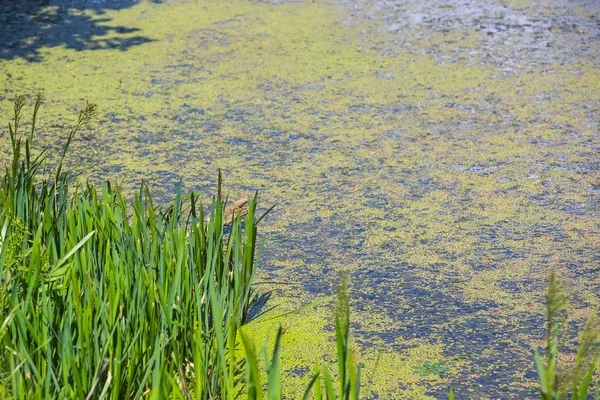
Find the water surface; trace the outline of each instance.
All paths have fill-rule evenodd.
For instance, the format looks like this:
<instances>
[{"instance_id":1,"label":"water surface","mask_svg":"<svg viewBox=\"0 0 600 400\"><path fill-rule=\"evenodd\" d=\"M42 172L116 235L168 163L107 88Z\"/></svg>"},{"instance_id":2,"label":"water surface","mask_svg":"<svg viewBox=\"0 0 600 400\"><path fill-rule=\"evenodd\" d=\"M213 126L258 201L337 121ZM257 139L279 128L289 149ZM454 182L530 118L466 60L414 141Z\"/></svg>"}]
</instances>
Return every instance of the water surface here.
<instances>
[{"instance_id":1,"label":"water surface","mask_svg":"<svg viewBox=\"0 0 600 400\"><path fill-rule=\"evenodd\" d=\"M268 303L272 316L315 301L315 306L299 314L260 324L260 318L246 327L260 343L281 323L288 329L283 337L286 396L296 399L308 382L306 373L318 355L333 360L331 296L342 272L351 274L354 338L365 366L366 398L443 398L452 385L459 398L511 398L532 396L537 392L531 346L540 345L544 335L543 293L548 270L559 269L575 293L575 328L597 302L600 291L598 202L599 198L600 10L596 2L479 0L262 2L159 1L52 1L0 2L0 113L8 119L15 95L44 92L47 103L40 117L39 143L59 150L77 109L88 99L98 103L101 114L96 126L76 138L71 166L87 165L85 176L92 180L111 179L130 191L147 179L162 200L169 199L181 178L187 191L203 189L207 199L214 193L216 170L222 168L231 198L258 189L263 207L278 204L261 229L266 244L257 286L261 292L274 291ZM2 139L0 147L8 159L8 142Z\"/></svg>"}]
</instances>

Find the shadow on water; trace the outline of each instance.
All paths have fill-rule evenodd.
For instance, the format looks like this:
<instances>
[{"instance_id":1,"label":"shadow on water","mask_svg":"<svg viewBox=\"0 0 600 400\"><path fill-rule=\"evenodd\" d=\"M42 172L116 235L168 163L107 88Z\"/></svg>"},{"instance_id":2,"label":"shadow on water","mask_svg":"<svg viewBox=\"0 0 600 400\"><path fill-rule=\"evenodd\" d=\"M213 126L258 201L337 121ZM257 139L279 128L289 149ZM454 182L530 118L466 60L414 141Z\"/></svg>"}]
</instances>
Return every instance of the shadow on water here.
<instances>
[{"instance_id":1,"label":"shadow on water","mask_svg":"<svg viewBox=\"0 0 600 400\"><path fill-rule=\"evenodd\" d=\"M268 304L271 297L272 297L273 291L269 291L267 292L261 293L252 299L250 303L250 308L248 312L248 322L252 321L264 315L276 307L269 307Z\"/></svg>"},{"instance_id":2,"label":"shadow on water","mask_svg":"<svg viewBox=\"0 0 600 400\"><path fill-rule=\"evenodd\" d=\"M131 47L150 42L150 39L136 33L140 29L123 26L105 26L111 19L103 16L106 10L117 10L127 8L137 4L134 0L0 0L0 59L12 60L20 57L31 62L38 62L42 60L41 49L61 46L79 51L105 49L117 49L124 51ZM86 10L92 10L95 15L82 12ZM152 0L157 4L162 0Z\"/></svg>"}]
</instances>

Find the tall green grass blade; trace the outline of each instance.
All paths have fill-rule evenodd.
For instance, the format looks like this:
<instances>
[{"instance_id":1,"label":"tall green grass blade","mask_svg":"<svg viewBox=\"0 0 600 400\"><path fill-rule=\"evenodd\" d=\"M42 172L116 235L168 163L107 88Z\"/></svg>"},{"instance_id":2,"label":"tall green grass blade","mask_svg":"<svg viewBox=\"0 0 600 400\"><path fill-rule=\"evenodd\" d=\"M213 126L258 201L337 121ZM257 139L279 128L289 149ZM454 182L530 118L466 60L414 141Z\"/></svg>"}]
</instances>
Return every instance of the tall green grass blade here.
<instances>
[{"instance_id":1,"label":"tall green grass blade","mask_svg":"<svg viewBox=\"0 0 600 400\"><path fill-rule=\"evenodd\" d=\"M260 375L257 356L256 358L256 351L253 345L247 337L243 333L240 335L244 347L246 358L246 387L248 400L262 400L262 385L260 379Z\"/></svg>"},{"instance_id":2,"label":"tall green grass blade","mask_svg":"<svg viewBox=\"0 0 600 400\"><path fill-rule=\"evenodd\" d=\"M319 375L315 374L310 381L303 395L302 399L305 400L309 400L312 389L315 385L316 384L320 384L319 379ZM319 394L315 394L316 399L320 399L320 392L319 390Z\"/></svg>"},{"instance_id":3,"label":"tall green grass blade","mask_svg":"<svg viewBox=\"0 0 600 400\"><path fill-rule=\"evenodd\" d=\"M575 390L576 386L574 385L573 389L573 393L577 395L577 399L584 400L588 398L588 393L590 386L592 378L594 374L598 359L598 356L592 362L577 391Z\"/></svg>"},{"instance_id":4,"label":"tall green grass blade","mask_svg":"<svg viewBox=\"0 0 600 400\"><path fill-rule=\"evenodd\" d=\"M58 279L64 276L70 265L63 266L69 258L75 254L95 233L95 231L93 231L88 234L75 245L65 256L60 259L52 269L49 275L49 279L50 281Z\"/></svg>"},{"instance_id":5,"label":"tall green grass blade","mask_svg":"<svg viewBox=\"0 0 600 400\"><path fill-rule=\"evenodd\" d=\"M267 368L268 400L281 400L282 396L280 378L280 355L281 341L283 330L281 325L278 330L274 347L272 359L270 364L265 350L265 361Z\"/></svg>"},{"instance_id":6,"label":"tall green grass blade","mask_svg":"<svg viewBox=\"0 0 600 400\"><path fill-rule=\"evenodd\" d=\"M337 399L337 398L333 384L327 365L323 362L321 366L321 368L323 376L323 381L325 388L326 399L329 400L333 400Z\"/></svg>"}]
</instances>

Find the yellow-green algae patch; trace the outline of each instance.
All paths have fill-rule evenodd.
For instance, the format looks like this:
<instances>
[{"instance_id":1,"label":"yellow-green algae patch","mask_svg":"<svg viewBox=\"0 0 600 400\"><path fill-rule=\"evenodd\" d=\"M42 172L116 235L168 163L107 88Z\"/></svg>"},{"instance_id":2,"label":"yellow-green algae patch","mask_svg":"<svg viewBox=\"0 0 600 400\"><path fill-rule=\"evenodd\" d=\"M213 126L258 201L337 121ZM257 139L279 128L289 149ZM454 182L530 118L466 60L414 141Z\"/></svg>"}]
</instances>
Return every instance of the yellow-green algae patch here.
<instances>
[{"instance_id":1,"label":"yellow-green algae patch","mask_svg":"<svg viewBox=\"0 0 600 400\"><path fill-rule=\"evenodd\" d=\"M79 51L63 46L40 48L40 61L0 60L0 112L9 117L15 94L44 92L48 103L41 112L39 142L58 149L75 112L87 98L100 104L100 122L75 140L70 165L90 165L85 176L93 180L114 179L130 191L146 178L165 200L181 178L186 190L205 189L205 199L214 191L216 168L222 168L231 197L259 189L263 206L278 205L261 228L267 241L257 287L260 292L275 291L266 308L277 307L244 328L258 345L281 324L285 327L283 358L285 394L296 399L308 382L308 370L317 358L334 359L331 297L342 271L352 275L352 317L355 342L365 364L365 393L387 398L440 397L451 386L470 397L519 397L535 393L531 345L543 337L543 286L548 269L562 270L575 292L579 318L599 300L597 197L600 178L597 167L597 100L600 96L600 77L593 51L572 63L538 62L529 50L490 41L494 37L467 23L442 33L434 23L415 25L399 34L385 25L385 16L368 19L358 11L329 2L271 4L248 2L173 1L160 4L146 1L120 10L78 11L105 26L133 28L137 31L109 30L96 41L141 36L146 39L124 51L109 46ZM522 8L504 2L487 1L484 6L508 5L505 11L528 17L543 9L543 18L559 13L551 5L530 1ZM555 56L584 34L554 30ZM316 301L315 307L279 319L265 320ZM507 72L501 61L525 53ZM9 143L5 139L0 146L7 155Z\"/></svg>"}]
</instances>

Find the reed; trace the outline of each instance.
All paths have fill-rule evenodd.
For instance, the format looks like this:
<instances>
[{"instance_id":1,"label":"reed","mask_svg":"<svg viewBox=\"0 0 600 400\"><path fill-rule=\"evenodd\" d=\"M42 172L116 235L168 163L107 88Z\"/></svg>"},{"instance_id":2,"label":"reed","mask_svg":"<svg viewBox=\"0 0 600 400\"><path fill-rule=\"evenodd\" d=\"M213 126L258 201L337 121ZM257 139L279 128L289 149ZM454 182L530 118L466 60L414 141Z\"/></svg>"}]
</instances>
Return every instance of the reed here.
<instances>
[{"instance_id":1,"label":"reed","mask_svg":"<svg viewBox=\"0 0 600 400\"><path fill-rule=\"evenodd\" d=\"M538 349L535 349L535 357L540 385L540 395L543 400L560 400L564 399L583 400L590 398L600 399L600 388L596 385L595 393L591 392L591 385L597 363L600 356L600 319L597 309L592 312L588 318L580 337L574 365L565 367L559 364L560 346L559 336L566 324L569 314L569 297L559 278L555 272L550 273L546 297L547 311L547 329L546 348L547 358L545 363Z\"/></svg>"},{"instance_id":2,"label":"reed","mask_svg":"<svg viewBox=\"0 0 600 400\"><path fill-rule=\"evenodd\" d=\"M260 254L256 244L256 196L250 201L244 221L239 216L232 221L229 234L224 231L225 202L220 189L210 205L210 216L205 220L202 204L195 193L183 197L180 189L169 207L155 206L147 185L142 184L131 205L126 202L118 187L105 183L100 187L77 184L62 165L74 135L93 118L96 108L92 103L85 106L67 137L62 156L51 176L38 177L45 156L33 156L36 117L42 101L40 96L35 102L31 132L23 139L19 135L25 97L16 100L13 122L8 126L14 158L2 177L0 193L0 342L0 384L5 398L198 398L232 398L241 390L240 379L243 365L235 356L237 328L245 322L252 296L252 283Z\"/></svg>"}]
</instances>

